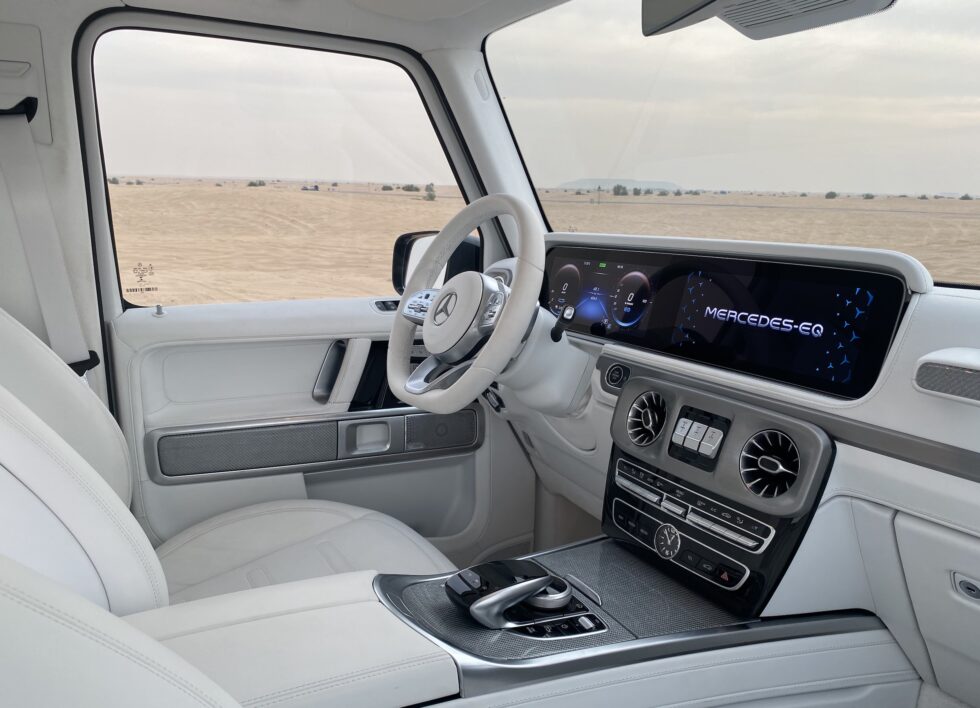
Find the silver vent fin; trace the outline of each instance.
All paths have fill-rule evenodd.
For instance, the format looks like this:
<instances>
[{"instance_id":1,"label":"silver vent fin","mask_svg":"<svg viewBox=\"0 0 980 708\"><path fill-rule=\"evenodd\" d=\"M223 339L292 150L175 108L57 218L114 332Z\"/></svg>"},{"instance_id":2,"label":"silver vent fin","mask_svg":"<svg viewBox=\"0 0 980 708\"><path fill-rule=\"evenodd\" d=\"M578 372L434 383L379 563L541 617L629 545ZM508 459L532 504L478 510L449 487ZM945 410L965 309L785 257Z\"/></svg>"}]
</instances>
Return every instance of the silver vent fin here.
<instances>
[{"instance_id":1,"label":"silver vent fin","mask_svg":"<svg viewBox=\"0 0 980 708\"><path fill-rule=\"evenodd\" d=\"M774 498L786 493L795 483L800 471L800 458L798 449L792 438L778 430L765 430L753 435L742 449L739 464L741 478L748 489L755 495L766 498Z\"/></svg>"},{"instance_id":2,"label":"silver vent fin","mask_svg":"<svg viewBox=\"0 0 980 708\"><path fill-rule=\"evenodd\" d=\"M637 446L644 447L653 443L660 435L666 421L667 410L665 401L661 395L653 391L647 391L639 396L633 403L628 413L627 420L627 433L630 440Z\"/></svg>"}]
</instances>

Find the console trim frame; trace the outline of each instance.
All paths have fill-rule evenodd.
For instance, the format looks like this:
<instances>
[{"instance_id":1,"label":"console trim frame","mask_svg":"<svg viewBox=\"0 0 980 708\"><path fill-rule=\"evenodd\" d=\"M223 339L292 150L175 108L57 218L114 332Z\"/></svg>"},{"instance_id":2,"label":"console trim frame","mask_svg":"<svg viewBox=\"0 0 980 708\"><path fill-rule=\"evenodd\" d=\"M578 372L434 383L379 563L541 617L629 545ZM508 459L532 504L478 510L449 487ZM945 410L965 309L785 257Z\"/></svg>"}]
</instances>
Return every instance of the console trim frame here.
<instances>
[{"instance_id":1,"label":"console trim frame","mask_svg":"<svg viewBox=\"0 0 980 708\"><path fill-rule=\"evenodd\" d=\"M428 576L376 575L373 584L374 591L381 604L406 624L450 655L457 667L461 697L479 696L524 685L586 672L666 658L683 654L717 650L768 642L884 629L884 625L878 617L864 610L843 611L806 615L742 620L729 625L687 632L637 639L590 648L573 650L530 659L492 660L469 653L434 635L418 623L400 600L401 592L415 583L444 581L455 573ZM599 536L521 557L534 558L560 550L596 542L608 537Z\"/></svg>"}]
</instances>

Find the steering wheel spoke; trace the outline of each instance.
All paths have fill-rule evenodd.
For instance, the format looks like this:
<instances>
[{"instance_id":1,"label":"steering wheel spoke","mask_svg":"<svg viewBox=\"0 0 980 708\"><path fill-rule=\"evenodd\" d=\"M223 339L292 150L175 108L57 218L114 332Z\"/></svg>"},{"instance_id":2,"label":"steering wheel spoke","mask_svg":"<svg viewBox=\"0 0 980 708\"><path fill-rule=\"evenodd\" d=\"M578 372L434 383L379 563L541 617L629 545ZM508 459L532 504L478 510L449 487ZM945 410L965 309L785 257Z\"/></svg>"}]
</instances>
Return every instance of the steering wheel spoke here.
<instances>
[{"instance_id":1,"label":"steering wheel spoke","mask_svg":"<svg viewBox=\"0 0 980 708\"><path fill-rule=\"evenodd\" d=\"M405 388L411 393L418 395L434 390L447 389L461 377L472 364L472 359L456 364L449 364L434 356L429 356L415 368L406 381Z\"/></svg>"},{"instance_id":2,"label":"steering wheel spoke","mask_svg":"<svg viewBox=\"0 0 980 708\"><path fill-rule=\"evenodd\" d=\"M401 311L401 315L410 322L419 326L423 325L429 308L436 300L440 289L428 288L416 292L409 297L403 300Z\"/></svg>"}]
</instances>

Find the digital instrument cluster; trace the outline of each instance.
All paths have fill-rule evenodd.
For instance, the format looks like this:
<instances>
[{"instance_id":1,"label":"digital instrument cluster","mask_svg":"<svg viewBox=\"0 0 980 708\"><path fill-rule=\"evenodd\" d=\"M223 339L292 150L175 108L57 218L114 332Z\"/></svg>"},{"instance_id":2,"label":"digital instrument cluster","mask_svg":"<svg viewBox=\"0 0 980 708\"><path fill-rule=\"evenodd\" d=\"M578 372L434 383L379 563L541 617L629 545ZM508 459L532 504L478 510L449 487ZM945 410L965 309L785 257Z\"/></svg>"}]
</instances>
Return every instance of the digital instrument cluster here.
<instances>
[{"instance_id":1,"label":"digital instrument cluster","mask_svg":"<svg viewBox=\"0 0 980 708\"><path fill-rule=\"evenodd\" d=\"M881 369L906 300L907 288L901 278L891 274L832 267L685 254L560 246L549 250L544 295L547 305L556 315L573 306L574 316L568 325L569 331L616 340L667 354L768 378L846 398L859 398L871 389Z\"/></svg>"}]
</instances>

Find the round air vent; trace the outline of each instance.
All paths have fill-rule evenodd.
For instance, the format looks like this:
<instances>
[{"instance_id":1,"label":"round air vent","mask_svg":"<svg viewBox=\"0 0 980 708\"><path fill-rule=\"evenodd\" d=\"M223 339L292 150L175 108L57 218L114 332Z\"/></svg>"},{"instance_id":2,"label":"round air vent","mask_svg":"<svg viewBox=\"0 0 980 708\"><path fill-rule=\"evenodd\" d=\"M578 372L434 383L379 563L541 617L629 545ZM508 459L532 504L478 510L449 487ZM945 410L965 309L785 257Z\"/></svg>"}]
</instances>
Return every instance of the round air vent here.
<instances>
[{"instance_id":1,"label":"round air vent","mask_svg":"<svg viewBox=\"0 0 980 708\"><path fill-rule=\"evenodd\" d=\"M654 442L662 432L666 419L666 403L660 394L652 391L647 391L638 397L633 403L628 413L627 422L627 433L630 440L637 446L644 447Z\"/></svg>"},{"instance_id":2,"label":"round air vent","mask_svg":"<svg viewBox=\"0 0 980 708\"><path fill-rule=\"evenodd\" d=\"M766 430L755 434L743 447L740 458L740 472L743 482L753 494L766 498L774 498L786 493L796 481L800 470L800 458L796 444L789 436L779 430Z\"/></svg>"}]
</instances>

